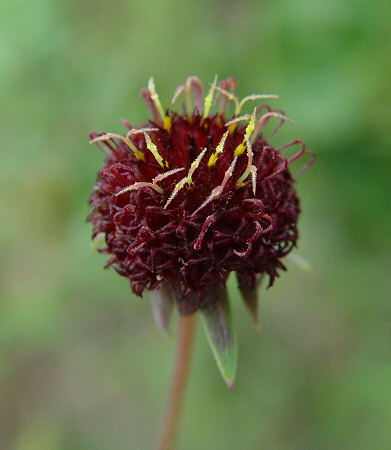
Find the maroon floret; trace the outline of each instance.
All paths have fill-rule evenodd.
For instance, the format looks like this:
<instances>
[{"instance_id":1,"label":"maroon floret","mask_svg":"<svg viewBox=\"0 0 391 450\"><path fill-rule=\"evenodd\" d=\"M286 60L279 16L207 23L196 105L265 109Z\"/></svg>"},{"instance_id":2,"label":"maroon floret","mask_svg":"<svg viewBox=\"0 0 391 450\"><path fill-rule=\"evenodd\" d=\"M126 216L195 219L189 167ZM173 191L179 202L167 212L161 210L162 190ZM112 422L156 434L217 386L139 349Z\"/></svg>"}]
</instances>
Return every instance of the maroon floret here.
<instances>
[{"instance_id":1,"label":"maroon floret","mask_svg":"<svg viewBox=\"0 0 391 450\"><path fill-rule=\"evenodd\" d=\"M258 275L268 275L270 286L278 274L279 269L286 270L281 260L296 244L298 236L297 225L300 207L294 186L294 181L288 167L289 163L303 154L304 149L289 160L265 141L261 134L252 139L253 165L256 169L255 179L251 173L242 183L238 181L248 167L249 155L247 150L235 156L235 151L244 141L246 127L238 122L231 126L222 152L218 154L214 164L207 164L227 130L227 118L221 113L203 118L196 108L191 115L167 112L165 120L150 122L145 127L155 128L148 133L163 161L158 160L147 146L145 133L132 133L131 142L141 154L134 153L125 142L114 137L102 140L108 151L105 163L95 184L90 200L91 210L89 220L93 225L93 237L103 233L107 246L101 251L110 255L107 266L113 266L119 274L129 278L132 291L141 296L143 291L157 289L162 282L179 291L178 304L181 313L190 313L205 306L203 291L225 283L230 272L236 272L242 284L254 289ZM176 185L188 174L191 164L206 149L190 180L177 190L175 196L169 201ZM157 182L157 189L150 185L153 179L161 174L176 169L183 169ZM211 196L226 178L226 183L218 196ZM141 182L150 183L133 189L124 189ZM105 135L93 133L92 138Z\"/></svg>"}]
</instances>

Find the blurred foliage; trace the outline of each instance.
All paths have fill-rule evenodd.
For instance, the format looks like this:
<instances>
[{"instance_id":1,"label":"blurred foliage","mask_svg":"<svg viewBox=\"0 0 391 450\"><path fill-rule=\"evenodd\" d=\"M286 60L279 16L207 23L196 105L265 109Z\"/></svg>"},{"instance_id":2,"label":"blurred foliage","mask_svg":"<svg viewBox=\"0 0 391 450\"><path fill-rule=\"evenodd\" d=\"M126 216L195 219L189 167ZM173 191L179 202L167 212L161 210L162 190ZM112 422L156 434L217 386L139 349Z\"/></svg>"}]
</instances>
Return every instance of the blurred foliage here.
<instances>
[{"instance_id":1,"label":"blurred foliage","mask_svg":"<svg viewBox=\"0 0 391 450\"><path fill-rule=\"evenodd\" d=\"M309 275L291 265L272 290L261 290L263 333L256 336L249 318L232 288L233 305L239 338L239 369L235 389L229 394L221 380L203 334L199 331L179 448L184 450L291 449L391 449L391 320L390 288L391 166L389 112L391 107L390 2L357 0L202 1L46 0L0 0L1 152L0 179L1 230L0 247L0 446L1 450L116 450L153 448L166 398L175 342L165 340L156 332L148 302L131 296L127 281L102 268L104 259L91 252L86 200L103 156L87 142L89 130L123 130L117 119L125 117L137 124L146 116L139 90L153 74L163 102L167 105L176 86L192 73L209 82L217 72L220 79L234 74L240 81L239 93L280 93L280 99L272 102L301 124L296 129L288 125L275 141L302 137L318 155L317 165L300 177L298 185L303 207L299 254L310 260L313 268Z\"/></svg>"}]
</instances>

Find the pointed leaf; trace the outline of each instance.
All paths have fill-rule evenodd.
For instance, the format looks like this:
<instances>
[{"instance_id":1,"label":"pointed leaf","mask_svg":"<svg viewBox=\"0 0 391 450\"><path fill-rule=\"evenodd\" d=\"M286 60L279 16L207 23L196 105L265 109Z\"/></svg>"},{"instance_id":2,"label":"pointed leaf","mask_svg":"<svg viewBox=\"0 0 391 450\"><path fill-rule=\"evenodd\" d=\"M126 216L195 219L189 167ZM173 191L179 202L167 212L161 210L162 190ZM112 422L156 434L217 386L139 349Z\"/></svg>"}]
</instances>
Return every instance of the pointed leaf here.
<instances>
[{"instance_id":1,"label":"pointed leaf","mask_svg":"<svg viewBox=\"0 0 391 450\"><path fill-rule=\"evenodd\" d=\"M230 389L232 389L237 367L237 345L235 332L233 326L227 294L225 287L222 286L216 289L207 291L205 295L212 296L218 296L217 301L213 298L213 305L202 310L203 323L206 334L217 364L222 376Z\"/></svg>"},{"instance_id":2,"label":"pointed leaf","mask_svg":"<svg viewBox=\"0 0 391 450\"><path fill-rule=\"evenodd\" d=\"M167 336L169 332L169 327L170 319L172 314L174 302L173 301L171 288L167 285L162 284L158 289L150 292L151 304L154 317L157 327Z\"/></svg>"}]
</instances>

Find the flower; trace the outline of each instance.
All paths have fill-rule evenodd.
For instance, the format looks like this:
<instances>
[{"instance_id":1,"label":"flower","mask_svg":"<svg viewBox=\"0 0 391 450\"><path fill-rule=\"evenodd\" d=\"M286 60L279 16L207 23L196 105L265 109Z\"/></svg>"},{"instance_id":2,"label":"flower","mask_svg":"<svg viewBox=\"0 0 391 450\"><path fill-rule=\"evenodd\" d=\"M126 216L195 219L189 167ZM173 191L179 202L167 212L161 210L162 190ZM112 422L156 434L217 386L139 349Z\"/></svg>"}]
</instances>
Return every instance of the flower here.
<instances>
[{"instance_id":1,"label":"flower","mask_svg":"<svg viewBox=\"0 0 391 450\"><path fill-rule=\"evenodd\" d=\"M93 242L104 241L100 252L110 255L106 266L112 266L121 275L129 278L133 292L141 296L146 289L151 291L153 311L159 327L167 331L173 304L177 304L183 324L187 316L201 309L206 333L218 366L228 386L232 387L236 370L237 348L225 284L230 273L235 271L242 297L257 322L257 302L256 288L262 278L268 277L270 287L281 270L286 270L282 260L296 246L298 237L297 225L300 208L290 164L307 154L311 157L299 172L314 163L314 156L299 138L275 149L265 137L265 128L272 119L279 119L273 136L288 119L281 110L273 110L266 103L253 109L252 114L241 114L246 102L277 97L273 95L251 95L239 100L234 93L237 83L232 77L217 84L217 77L203 100L201 80L191 76L175 92L172 104L184 93L185 107L182 114L163 108L152 79L142 93L154 118L135 128L126 120L127 134L91 133L91 143L96 143L107 156L90 197L91 212L88 219L93 225ZM299 145L299 150L291 157L284 156L285 150Z\"/></svg>"},{"instance_id":2,"label":"flower","mask_svg":"<svg viewBox=\"0 0 391 450\"><path fill-rule=\"evenodd\" d=\"M91 212L88 219L93 224L93 238L104 238L105 245L100 251L110 256L107 265L113 267L120 275L129 278L133 292L141 296L145 290L169 289L174 295L180 314L190 314L222 300L220 295L210 295L220 292L231 272L236 272L240 288L251 309L251 294L260 279L266 276L271 286L281 270L286 270L282 260L297 245L300 205L289 165L309 152L312 156L304 168L312 164L314 158L301 140L295 140L276 149L265 139L264 130L270 119L278 118L277 132L283 123L290 120L281 111L272 109L267 105L261 105L250 114L241 114L246 102L277 96L252 95L240 100L234 94L236 80L232 78L217 83L216 78L203 100L201 82L195 77L190 77L175 92L173 104L183 92L185 101L184 114L163 109L152 78L142 93L154 118L134 129L126 120L127 134L91 133L91 142L96 144L105 152L106 158L90 197ZM299 145L299 151L289 158L283 155L284 149Z\"/></svg>"}]
</instances>

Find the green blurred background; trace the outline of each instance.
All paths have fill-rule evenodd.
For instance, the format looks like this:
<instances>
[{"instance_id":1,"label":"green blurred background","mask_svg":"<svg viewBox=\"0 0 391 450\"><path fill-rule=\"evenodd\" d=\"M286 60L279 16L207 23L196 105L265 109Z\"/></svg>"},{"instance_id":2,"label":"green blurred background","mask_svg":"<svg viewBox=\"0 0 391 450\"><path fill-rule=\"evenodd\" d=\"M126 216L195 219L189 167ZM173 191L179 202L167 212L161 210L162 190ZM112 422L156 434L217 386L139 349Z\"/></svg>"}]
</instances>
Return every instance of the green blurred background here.
<instances>
[{"instance_id":1,"label":"green blurred background","mask_svg":"<svg viewBox=\"0 0 391 450\"><path fill-rule=\"evenodd\" d=\"M154 327L148 299L141 300L131 295L127 281L102 268L105 259L91 250L86 200L103 157L95 147L87 145L90 130L123 131L117 119L124 117L138 124L146 115L139 91L153 74L162 100L167 105L176 86L192 73L209 83L217 73L220 79L232 75L240 79L239 94L280 93L280 99L271 101L299 123L297 128L287 125L275 143L301 136L317 154L317 164L299 178L298 187L302 200L300 254L312 263L312 273L306 273L291 264L273 289L261 291L263 332L258 336L245 309L233 293L234 312L239 338L239 366L235 390L228 392L217 371L202 331L198 328L195 354L178 450L391 449L391 306L390 299L391 163L389 118L391 106L390 2L353 0L213 1L146 0L142 2L76 0L0 0L1 142L0 189L1 214L0 261L0 450L138 450L153 448L159 432L174 355L174 339L165 340Z\"/></svg>"}]
</instances>

